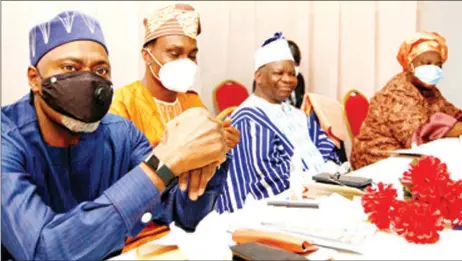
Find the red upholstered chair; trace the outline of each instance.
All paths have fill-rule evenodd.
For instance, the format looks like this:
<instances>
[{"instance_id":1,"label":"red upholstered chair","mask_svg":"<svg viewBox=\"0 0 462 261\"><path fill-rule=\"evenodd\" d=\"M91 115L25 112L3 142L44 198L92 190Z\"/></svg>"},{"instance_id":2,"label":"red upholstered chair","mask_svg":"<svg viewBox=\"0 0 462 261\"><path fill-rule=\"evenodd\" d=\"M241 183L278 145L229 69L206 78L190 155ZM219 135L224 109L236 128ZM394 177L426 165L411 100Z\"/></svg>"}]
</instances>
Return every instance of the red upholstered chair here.
<instances>
[{"instance_id":1,"label":"red upholstered chair","mask_svg":"<svg viewBox=\"0 0 462 261\"><path fill-rule=\"evenodd\" d=\"M367 98L357 90L351 90L343 97L343 106L346 120L350 137L352 139L359 134L361 126L367 115L369 107L369 102Z\"/></svg>"},{"instance_id":2,"label":"red upholstered chair","mask_svg":"<svg viewBox=\"0 0 462 261\"><path fill-rule=\"evenodd\" d=\"M225 80L218 85L214 90L214 94L213 94L215 109L217 114L218 114L227 108L232 107L236 107L240 105L249 95L247 88L243 85L233 80Z\"/></svg>"}]
</instances>

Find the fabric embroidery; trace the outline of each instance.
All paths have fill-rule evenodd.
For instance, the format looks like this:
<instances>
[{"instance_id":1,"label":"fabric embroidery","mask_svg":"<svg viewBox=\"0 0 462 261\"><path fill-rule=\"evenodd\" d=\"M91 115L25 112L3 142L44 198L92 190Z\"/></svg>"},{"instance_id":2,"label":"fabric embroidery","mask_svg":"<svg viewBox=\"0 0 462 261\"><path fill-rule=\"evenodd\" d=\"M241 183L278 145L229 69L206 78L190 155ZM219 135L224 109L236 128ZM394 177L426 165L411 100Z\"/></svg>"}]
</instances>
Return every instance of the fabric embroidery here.
<instances>
[{"instance_id":1,"label":"fabric embroidery","mask_svg":"<svg viewBox=\"0 0 462 261\"><path fill-rule=\"evenodd\" d=\"M58 15L57 17L59 18L63 25L66 30L67 33L70 33L72 30L73 23L74 21L75 13L73 12L66 12L68 11L64 12L67 16L66 17L62 17Z\"/></svg>"}]
</instances>

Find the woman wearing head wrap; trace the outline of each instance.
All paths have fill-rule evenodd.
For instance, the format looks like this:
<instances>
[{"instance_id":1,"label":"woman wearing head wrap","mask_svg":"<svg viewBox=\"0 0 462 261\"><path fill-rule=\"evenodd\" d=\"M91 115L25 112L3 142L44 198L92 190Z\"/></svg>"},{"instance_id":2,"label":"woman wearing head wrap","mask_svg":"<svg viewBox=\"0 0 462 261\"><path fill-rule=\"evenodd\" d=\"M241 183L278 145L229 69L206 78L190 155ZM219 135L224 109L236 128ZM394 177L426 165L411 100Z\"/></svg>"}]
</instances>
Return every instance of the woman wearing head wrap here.
<instances>
[{"instance_id":1,"label":"woman wearing head wrap","mask_svg":"<svg viewBox=\"0 0 462 261\"><path fill-rule=\"evenodd\" d=\"M351 163L353 168L357 169L373 163L389 156L390 151L401 149L410 148L412 144L418 145L444 137L454 137L462 135L462 111L453 105L444 98L436 86L438 82L442 77L442 66L449 56L445 38L438 34L422 31L415 34L401 45L397 58L403 68L403 72L399 73L384 86L371 100L368 114L361 128L360 133L355 139L351 156Z\"/></svg>"}]
</instances>

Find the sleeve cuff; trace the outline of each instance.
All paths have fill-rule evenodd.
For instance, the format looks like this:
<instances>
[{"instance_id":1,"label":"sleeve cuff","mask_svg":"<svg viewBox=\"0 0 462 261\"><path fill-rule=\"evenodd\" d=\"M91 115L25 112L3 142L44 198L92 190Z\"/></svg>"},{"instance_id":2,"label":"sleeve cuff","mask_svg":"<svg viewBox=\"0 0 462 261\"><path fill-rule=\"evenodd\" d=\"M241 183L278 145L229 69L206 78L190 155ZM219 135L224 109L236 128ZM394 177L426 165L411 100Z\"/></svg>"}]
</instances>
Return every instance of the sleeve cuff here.
<instances>
[{"instance_id":1,"label":"sleeve cuff","mask_svg":"<svg viewBox=\"0 0 462 261\"><path fill-rule=\"evenodd\" d=\"M231 159L230 154L227 154L227 160L217 169L215 174L208 184L205 193L196 201L191 201L187 195L187 191L183 192L176 187L177 191L175 205L176 203L176 217L175 221L178 226L182 227L185 231L192 232L194 231L196 227L205 216L216 208L216 204L219 197L223 192L228 173L228 169ZM173 221L173 218L169 219Z\"/></svg>"},{"instance_id":2,"label":"sleeve cuff","mask_svg":"<svg viewBox=\"0 0 462 261\"><path fill-rule=\"evenodd\" d=\"M159 204L160 200L160 194L157 188L152 183L148 177L139 166L132 170L123 177L108 189L104 193L113 204L122 218L127 228L128 234L130 236L136 236L148 222L142 222L141 220L144 214L150 211L153 205ZM150 213L154 217L156 213Z\"/></svg>"},{"instance_id":3,"label":"sleeve cuff","mask_svg":"<svg viewBox=\"0 0 462 261\"><path fill-rule=\"evenodd\" d=\"M218 192L221 193L227 178L227 175L230 163L232 159L232 155L229 151L226 156L227 157L226 161L221 164L216 170L215 174L210 181L207 186L207 191L209 191L213 190Z\"/></svg>"},{"instance_id":4,"label":"sleeve cuff","mask_svg":"<svg viewBox=\"0 0 462 261\"><path fill-rule=\"evenodd\" d=\"M196 201L191 201L188 196L188 191L182 191L177 187L177 182L170 188L165 190L162 194L162 204L165 210L162 215L157 215L155 218L157 223L161 223L167 225L174 221L182 228L189 231L193 231L196 226L204 216L215 208L216 201L218 197L222 192L226 181L229 163L231 158L230 154L227 154L227 160L217 168L215 174L207 185L205 193Z\"/></svg>"}]
</instances>

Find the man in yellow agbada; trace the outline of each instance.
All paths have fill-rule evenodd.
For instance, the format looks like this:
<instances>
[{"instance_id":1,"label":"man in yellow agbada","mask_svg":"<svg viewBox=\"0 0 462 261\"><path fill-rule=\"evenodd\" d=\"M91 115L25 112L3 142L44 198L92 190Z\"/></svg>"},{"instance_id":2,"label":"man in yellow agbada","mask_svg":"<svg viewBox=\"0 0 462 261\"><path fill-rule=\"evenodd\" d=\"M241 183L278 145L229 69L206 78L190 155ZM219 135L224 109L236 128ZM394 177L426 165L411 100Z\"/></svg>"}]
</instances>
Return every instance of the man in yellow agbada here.
<instances>
[{"instance_id":1,"label":"man in yellow agbada","mask_svg":"<svg viewBox=\"0 0 462 261\"><path fill-rule=\"evenodd\" d=\"M201 32L199 14L189 4L174 4L158 10L151 16L144 19L145 35L143 46L141 53L146 66L144 78L116 90L110 110L111 113L117 114L132 121L137 128L142 131L154 148L160 142L164 129L165 124L189 108L198 107L205 107L197 93L191 90L193 86L197 69L197 56L198 50L196 38ZM159 237L162 233L167 231L169 227L151 223L135 238L128 238L124 252ZM240 132L231 126L231 122L228 118L223 124L226 131L226 142L230 150L239 142ZM197 171L206 172L215 171L216 165L210 165ZM183 175L179 179L179 186L186 186L188 175Z\"/></svg>"}]
</instances>

